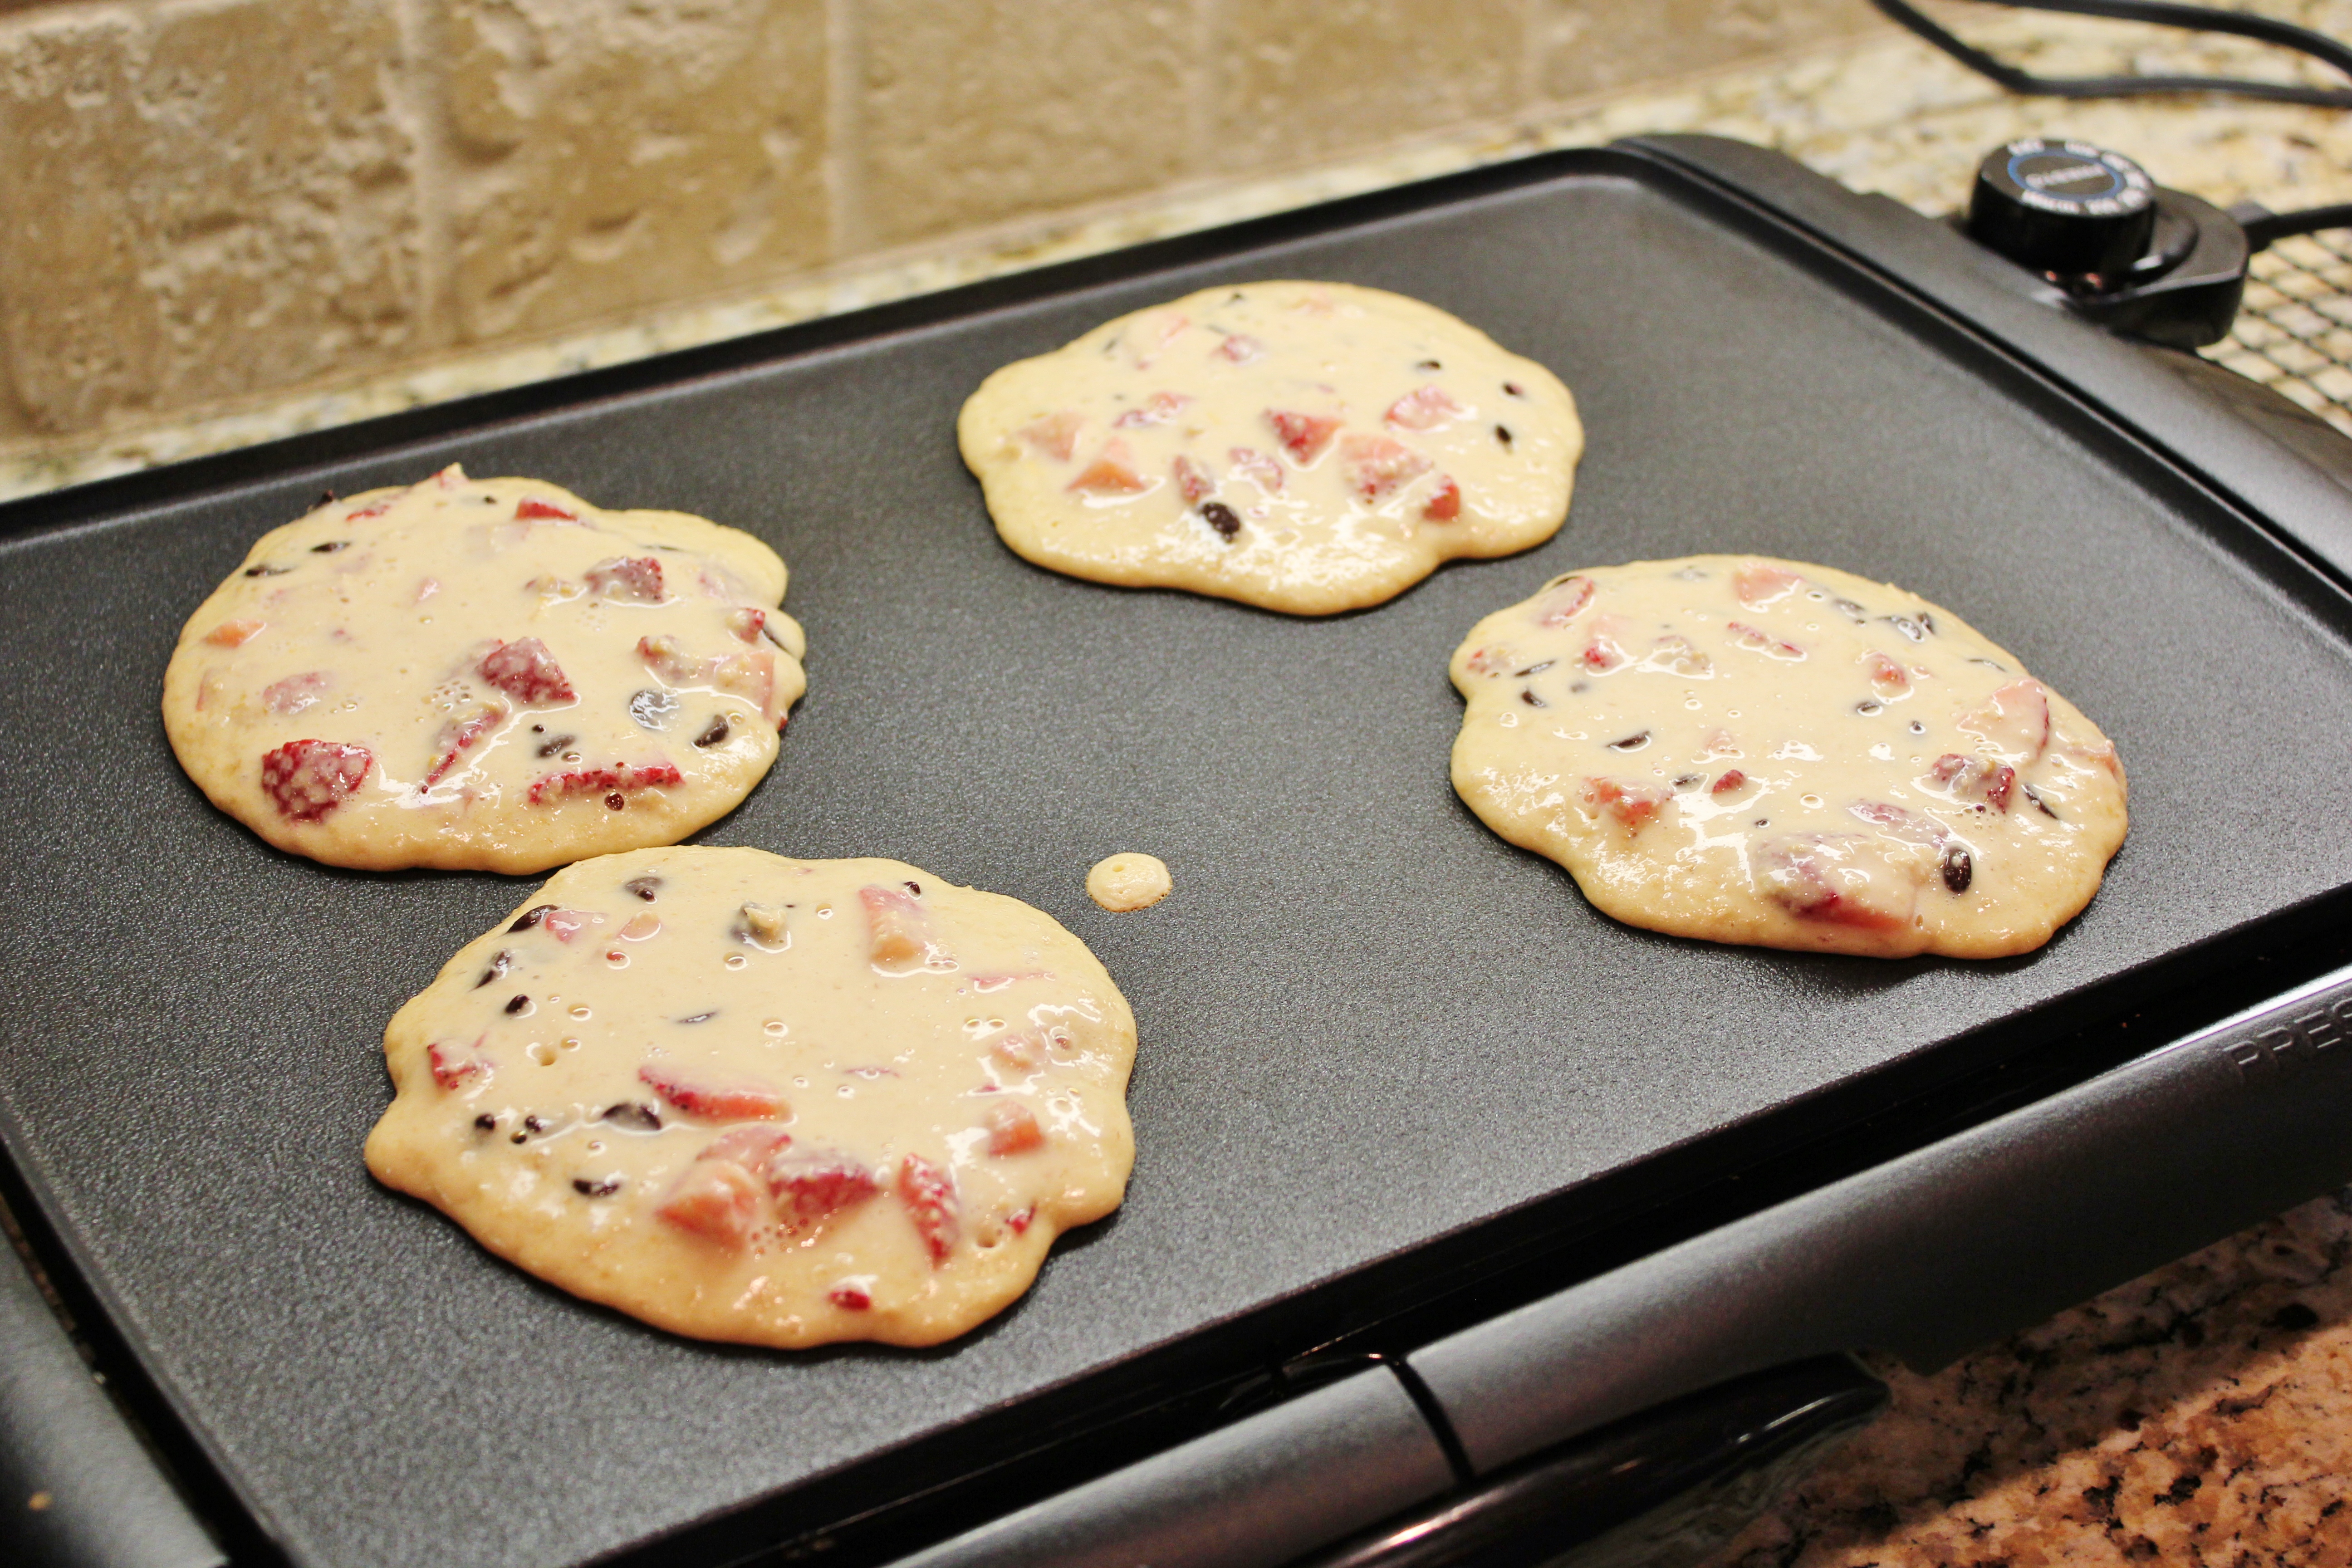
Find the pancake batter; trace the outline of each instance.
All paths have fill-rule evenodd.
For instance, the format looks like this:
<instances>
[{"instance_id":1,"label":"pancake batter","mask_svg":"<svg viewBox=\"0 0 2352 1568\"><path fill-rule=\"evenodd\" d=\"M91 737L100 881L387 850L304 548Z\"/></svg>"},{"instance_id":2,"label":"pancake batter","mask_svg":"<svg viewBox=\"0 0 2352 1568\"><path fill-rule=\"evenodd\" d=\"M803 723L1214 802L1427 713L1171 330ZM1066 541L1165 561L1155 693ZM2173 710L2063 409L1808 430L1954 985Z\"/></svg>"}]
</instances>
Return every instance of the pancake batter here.
<instances>
[{"instance_id":1,"label":"pancake batter","mask_svg":"<svg viewBox=\"0 0 2352 1568\"><path fill-rule=\"evenodd\" d=\"M1563 864L1595 906L1631 925L1719 942L1892 957L1925 952L1988 959L2037 949L2089 902L2126 832L2126 783L2115 748L2087 718L1955 615L1912 594L1825 567L1738 556L1701 556L1577 572L1479 624L1453 657L1452 678L1468 703L1451 763L1456 791L1498 835Z\"/></svg>"},{"instance_id":2,"label":"pancake batter","mask_svg":"<svg viewBox=\"0 0 2352 1568\"><path fill-rule=\"evenodd\" d=\"M677 847L602 858L569 867L451 963L387 1027L385 1050L397 1097L367 1141L366 1162L379 1180L442 1208L490 1250L562 1289L683 1334L793 1349L852 1339L924 1346L964 1332L1025 1292L1056 1235L1116 1208L1133 1159L1124 1091L1137 1041L1131 1012L1085 945L1035 909L883 858L801 862L750 848Z\"/></svg>"}]
</instances>

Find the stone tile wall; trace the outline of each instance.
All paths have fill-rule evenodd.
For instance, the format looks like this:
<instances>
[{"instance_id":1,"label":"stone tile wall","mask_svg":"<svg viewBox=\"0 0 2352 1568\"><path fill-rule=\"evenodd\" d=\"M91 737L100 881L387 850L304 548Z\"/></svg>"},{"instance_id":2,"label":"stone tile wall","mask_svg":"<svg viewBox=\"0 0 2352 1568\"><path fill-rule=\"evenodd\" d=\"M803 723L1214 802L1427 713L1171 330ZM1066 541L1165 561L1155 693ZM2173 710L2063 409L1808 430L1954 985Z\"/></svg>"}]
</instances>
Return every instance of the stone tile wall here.
<instances>
[{"instance_id":1,"label":"stone tile wall","mask_svg":"<svg viewBox=\"0 0 2352 1568\"><path fill-rule=\"evenodd\" d=\"M52 446L759 286L886 251L935 247L1171 187L1295 168L1473 123L1522 121L1564 100L1846 37L1879 24L1861 0L0 0L0 451Z\"/></svg>"}]
</instances>

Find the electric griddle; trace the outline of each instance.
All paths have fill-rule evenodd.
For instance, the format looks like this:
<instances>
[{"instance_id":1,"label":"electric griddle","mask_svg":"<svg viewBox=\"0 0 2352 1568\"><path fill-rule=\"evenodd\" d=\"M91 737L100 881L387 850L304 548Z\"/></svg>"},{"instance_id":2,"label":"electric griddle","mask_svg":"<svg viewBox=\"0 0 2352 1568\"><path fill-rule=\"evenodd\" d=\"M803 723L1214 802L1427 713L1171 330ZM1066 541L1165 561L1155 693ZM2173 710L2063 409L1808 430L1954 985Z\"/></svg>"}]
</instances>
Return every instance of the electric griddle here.
<instances>
[{"instance_id":1,"label":"electric griddle","mask_svg":"<svg viewBox=\"0 0 2352 1568\"><path fill-rule=\"evenodd\" d=\"M1874 1406L1843 1351L1890 1350L1928 1365L2352 1176L2351 928L2352 446L2297 409L2189 355L2121 341L2079 317L2063 290L1936 223L1737 142L1673 136L1538 157L645 362L83 487L0 507L9 603L0 719L11 1005L0 1019L0 1182L112 1399L100 1397L26 1280L0 1294L0 1480L57 1476L48 1510L17 1515L41 1563L331 1567L772 1563L1395 1561L1425 1516L1517 1531L1525 1498L1573 1492L1621 1543L1675 1497L1685 1542ZM364 1174L358 1146L386 1100L382 1023L529 883L489 876L347 873L278 854L208 805L173 763L155 706L179 625L259 532L337 491L411 480L454 460L478 475L542 475L608 506L677 507L756 532L789 561L812 680L771 777L700 841L813 857L884 853L1042 907L1094 947L1138 1013L1137 1165L1125 1208L1061 1244L1024 1301L950 1346L778 1354L676 1339L543 1287ZM2132 833L2095 903L2041 952L2000 963L1881 962L1709 946L1613 925L1554 867L1489 835L1450 792L1448 654L1476 619L1577 564L1743 550L1837 564L1952 605L2115 737L2131 778ZM999 545L953 442L954 411L986 373L1123 311L1219 281L1332 278L1428 299L1562 374L1591 440L1565 531L1522 557L1451 566L1385 607L1309 622L1177 593L1118 591L1033 570ZM1120 847L1162 855L1178 890L1149 913L1111 916L1085 900L1084 868Z\"/></svg>"}]
</instances>

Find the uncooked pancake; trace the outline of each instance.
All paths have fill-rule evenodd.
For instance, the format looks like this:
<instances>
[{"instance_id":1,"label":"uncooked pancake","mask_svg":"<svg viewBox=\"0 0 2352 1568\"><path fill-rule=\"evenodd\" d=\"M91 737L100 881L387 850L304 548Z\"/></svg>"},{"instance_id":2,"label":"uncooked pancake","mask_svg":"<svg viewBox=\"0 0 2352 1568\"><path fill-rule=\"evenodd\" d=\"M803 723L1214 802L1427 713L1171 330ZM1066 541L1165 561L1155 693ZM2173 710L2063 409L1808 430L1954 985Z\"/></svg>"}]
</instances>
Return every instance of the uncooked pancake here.
<instances>
[{"instance_id":1,"label":"uncooked pancake","mask_svg":"<svg viewBox=\"0 0 2352 1568\"><path fill-rule=\"evenodd\" d=\"M683 1334L791 1348L853 1339L922 1346L964 1332L1027 1289L1055 1236L1118 1206L1133 1158L1124 1093L1137 1040L1129 1008L1086 946L1042 912L1010 898L950 885L892 859L792 860L756 849L682 847L603 858L567 868L494 930L461 951L386 1029L386 1053L397 1096L366 1142L376 1177L445 1210L492 1251L565 1289Z\"/></svg>"},{"instance_id":2,"label":"uncooked pancake","mask_svg":"<svg viewBox=\"0 0 2352 1568\"><path fill-rule=\"evenodd\" d=\"M1119 853L1107 858L1091 868L1085 881L1089 897L1104 909L1118 912L1131 911L1150 907L1166 898L1172 889L1172 879L1165 863L1156 857L1137 853Z\"/></svg>"},{"instance_id":3,"label":"uncooked pancake","mask_svg":"<svg viewBox=\"0 0 2352 1568\"><path fill-rule=\"evenodd\" d=\"M774 552L748 534L675 511L603 511L554 485L523 479L471 481L454 466L418 484L334 500L268 534L186 624L164 680L163 721L183 766L214 803L279 847L332 864L373 869L426 867L530 873L587 856L678 840L733 808L771 766L786 711L804 689L802 629L780 610L787 573Z\"/></svg>"},{"instance_id":4,"label":"uncooked pancake","mask_svg":"<svg viewBox=\"0 0 2352 1568\"><path fill-rule=\"evenodd\" d=\"M1324 615L1385 602L1453 557L1507 555L1548 540L1564 521L1583 436L1570 393L1552 374L1439 309L1396 294L1338 283L1268 282L1213 289L1109 321L1059 351L999 369L964 405L959 440L1005 543L1033 563L1083 578L1123 585L1177 587L1300 615Z\"/></svg>"},{"instance_id":5,"label":"uncooked pancake","mask_svg":"<svg viewBox=\"0 0 2352 1568\"><path fill-rule=\"evenodd\" d=\"M1926 952L1984 959L2032 951L2089 902L2126 832L2126 783L2114 746L2083 713L1952 613L1906 591L1822 566L1738 556L1702 556L1580 571L1556 579L1533 599L1484 619L1453 657L1452 678L1468 704L1451 764L1456 791L1498 835L1563 864L1596 907L1628 924L1711 941L1893 957Z\"/></svg>"}]
</instances>

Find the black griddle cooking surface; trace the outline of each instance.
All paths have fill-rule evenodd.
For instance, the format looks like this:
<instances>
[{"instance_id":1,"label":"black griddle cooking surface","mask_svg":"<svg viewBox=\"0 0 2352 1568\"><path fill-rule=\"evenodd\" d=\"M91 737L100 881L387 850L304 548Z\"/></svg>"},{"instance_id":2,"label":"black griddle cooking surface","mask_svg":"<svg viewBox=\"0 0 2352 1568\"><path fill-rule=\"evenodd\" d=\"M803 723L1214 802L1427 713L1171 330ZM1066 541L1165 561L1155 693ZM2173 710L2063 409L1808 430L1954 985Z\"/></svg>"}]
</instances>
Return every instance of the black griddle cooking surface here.
<instances>
[{"instance_id":1,"label":"black griddle cooking surface","mask_svg":"<svg viewBox=\"0 0 2352 1568\"><path fill-rule=\"evenodd\" d=\"M2048 394L1816 256L1764 240L1654 164L1598 153L1147 253L1124 281L1102 266L955 298L965 315L807 352L787 332L768 362L660 385L10 543L0 759L13 791L0 1096L16 1167L161 1392L297 1562L333 1565L572 1563L741 1505L1728 1127L2061 1002L2352 883L2341 764L2311 739L2352 730L2352 658L2336 610L2229 513ZM702 1346L581 1305L488 1257L438 1215L373 1187L358 1148L389 1094L378 1047L383 1020L530 885L483 876L343 874L277 854L209 807L174 767L153 710L176 628L257 535L335 489L408 480L455 459L478 476L542 475L608 506L676 506L755 531L790 562L813 682L766 784L704 840L805 856L887 854L1039 905L1091 943L1134 1004L1143 1038L1131 1100L1140 1150L1126 1209L1059 1248L1026 1301L945 1351L771 1353ZM1765 551L1894 580L1959 611L2091 714L2118 741L2132 780L2133 833L2092 909L2040 954L1999 963L1881 963L1691 944L1613 925L1589 910L1563 873L1487 834L1448 789L1449 652L1475 621L1570 566L1703 551ZM1591 437L1567 530L1525 557L1450 568L1386 608L1317 623L1175 594L1111 591L1034 571L999 546L952 441L959 403L999 363L1052 348L1108 316L1220 280L1322 277L1400 289L1451 310L1559 372L1575 391ZM1087 865L1126 847L1164 856L1177 892L1149 913L1107 915L1082 894Z\"/></svg>"}]
</instances>

